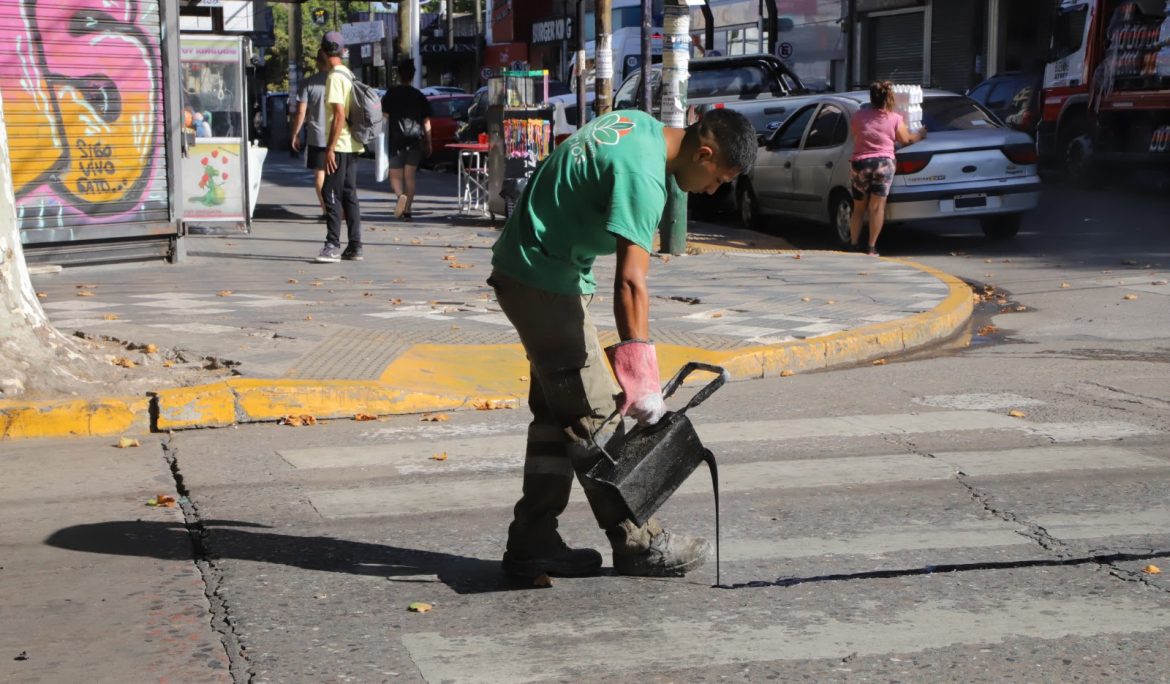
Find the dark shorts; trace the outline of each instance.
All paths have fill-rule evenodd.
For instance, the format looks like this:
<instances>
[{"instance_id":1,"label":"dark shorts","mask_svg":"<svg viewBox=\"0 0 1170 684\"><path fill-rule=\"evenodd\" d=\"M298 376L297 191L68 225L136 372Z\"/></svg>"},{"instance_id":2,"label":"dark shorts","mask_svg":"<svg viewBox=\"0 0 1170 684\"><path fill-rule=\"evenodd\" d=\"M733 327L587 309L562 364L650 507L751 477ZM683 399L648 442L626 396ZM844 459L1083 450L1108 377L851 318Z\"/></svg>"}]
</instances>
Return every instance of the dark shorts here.
<instances>
[{"instance_id":1,"label":"dark shorts","mask_svg":"<svg viewBox=\"0 0 1170 684\"><path fill-rule=\"evenodd\" d=\"M863 200L868 196L873 196L885 198L889 195L895 173L895 161L891 158L870 158L851 162L851 175L852 195L855 200Z\"/></svg>"},{"instance_id":2,"label":"dark shorts","mask_svg":"<svg viewBox=\"0 0 1170 684\"><path fill-rule=\"evenodd\" d=\"M306 168L322 171L326 169L326 148L322 146L315 146L309 145L306 150Z\"/></svg>"},{"instance_id":3,"label":"dark shorts","mask_svg":"<svg viewBox=\"0 0 1170 684\"><path fill-rule=\"evenodd\" d=\"M389 150L389 160L388 164L390 169L402 169L406 166L419 166L423 158L421 141L412 143L402 144L396 146L392 146Z\"/></svg>"}]
</instances>

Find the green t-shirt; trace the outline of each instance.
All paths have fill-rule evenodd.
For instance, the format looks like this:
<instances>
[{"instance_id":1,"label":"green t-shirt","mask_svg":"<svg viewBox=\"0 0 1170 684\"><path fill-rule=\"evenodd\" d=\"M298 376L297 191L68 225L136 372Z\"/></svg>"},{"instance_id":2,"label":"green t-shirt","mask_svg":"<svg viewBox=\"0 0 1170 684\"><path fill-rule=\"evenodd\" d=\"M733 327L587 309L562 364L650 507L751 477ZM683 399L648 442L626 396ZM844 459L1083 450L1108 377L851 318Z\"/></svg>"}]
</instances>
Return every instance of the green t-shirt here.
<instances>
[{"instance_id":1,"label":"green t-shirt","mask_svg":"<svg viewBox=\"0 0 1170 684\"><path fill-rule=\"evenodd\" d=\"M623 111L602 115L558 146L534 173L494 247L493 267L528 286L561 294L592 294L596 286L592 269L596 256L615 253L619 235L649 252L666 203L666 148L662 123L642 111Z\"/></svg>"}]
</instances>

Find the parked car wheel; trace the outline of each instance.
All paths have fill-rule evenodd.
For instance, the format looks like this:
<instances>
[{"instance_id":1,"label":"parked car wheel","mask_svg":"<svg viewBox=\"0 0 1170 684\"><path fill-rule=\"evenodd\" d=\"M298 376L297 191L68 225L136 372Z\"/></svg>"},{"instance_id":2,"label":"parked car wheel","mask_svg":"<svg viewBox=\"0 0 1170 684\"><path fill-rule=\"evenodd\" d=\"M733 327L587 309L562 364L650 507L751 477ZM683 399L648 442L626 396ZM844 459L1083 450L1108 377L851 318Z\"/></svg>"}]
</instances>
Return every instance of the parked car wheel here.
<instances>
[{"instance_id":1,"label":"parked car wheel","mask_svg":"<svg viewBox=\"0 0 1170 684\"><path fill-rule=\"evenodd\" d=\"M850 226L854 203L849 193L839 189L832 194L829 205L829 224L833 230L836 239L839 246L847 246L851 243Z\"/></svg>"},{"instance_id":2,"label":"parked car wheel","mask_svg":"<svg viewBox=\"0 0 1170 684\"><path fill-rule=\"evenodd\" d=\"M1017 235L1020 229L1023 217L1019 214L1007 214L1005 215L990 216L981 219L981 226L983 232L987 238L995 240L1003 240L1010 239Z\"/></svg>"},{"instance_id":3,"label":"parked car wheel","mask_svg":"<svg viewBox=\"0 0 1170 684\"><path fill-rule=\"evenodd\" d=\"M1071 182L1082 185L1087 185L1092 183L1094 179L1094 165L1092 140L1086 135L1082 135L1071 139L1065 149L1064 167L1067 177Z\"/></svg>"},{"instance_id":4,"label":"parked car wheel","mask_svg":"<svg viewBox=\"0 0 1170 684\"><path fill-rule=\"evenodd\" d=\"M758 201L750 182L745 178L741 178L737 185L737 204L740 223L746 229L756 229L762 224Z\"/></svg>"}]
</instances>

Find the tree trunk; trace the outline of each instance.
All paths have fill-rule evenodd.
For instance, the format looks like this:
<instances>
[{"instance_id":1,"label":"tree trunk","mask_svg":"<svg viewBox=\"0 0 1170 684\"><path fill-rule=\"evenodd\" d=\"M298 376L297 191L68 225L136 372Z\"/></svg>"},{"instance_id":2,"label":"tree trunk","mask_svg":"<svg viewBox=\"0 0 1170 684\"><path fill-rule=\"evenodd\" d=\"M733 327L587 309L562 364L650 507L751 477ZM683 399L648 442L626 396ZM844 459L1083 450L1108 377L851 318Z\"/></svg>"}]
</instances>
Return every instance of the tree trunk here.
<instances>
[{"instance_id":1,"label":"tree trunk","mask_svg":"<svg viewBox=\"0 0 1170 684\"><path fill-rule=\"evenodd\" d=\"M51 326L33 288L25 260L16 219L16 208L13 179L2 101L0 97L0 398L10 398L35 388L38 392L57 393L76 391L77 384L92 376L97 367L94 359L86 359L72 339L64 336Z\"/></svg>"}]
</instances>

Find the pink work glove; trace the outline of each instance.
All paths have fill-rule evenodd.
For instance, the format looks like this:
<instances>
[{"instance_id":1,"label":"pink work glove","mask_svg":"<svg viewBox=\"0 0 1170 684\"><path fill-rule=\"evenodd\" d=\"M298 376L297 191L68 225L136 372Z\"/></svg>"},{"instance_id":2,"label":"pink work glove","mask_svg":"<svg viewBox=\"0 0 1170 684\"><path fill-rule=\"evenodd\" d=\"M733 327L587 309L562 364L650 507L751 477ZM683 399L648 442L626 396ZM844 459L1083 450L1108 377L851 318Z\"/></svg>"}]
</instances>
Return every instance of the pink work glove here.
<instances>
[{"instance_id":1,"label":"pink work glove","mask_svg":"<svg viewBox=\"0 0 1170 684\"><path fill-rule=\"evenodd\" d=\"M648 341L638 340L628 340L604 349L623 393L618 398L618 407L623 416L628 415L636 420L640 424L655 424L662 418L666 411L661 389L655 346Z\"/></svg>"}]
</instances>

